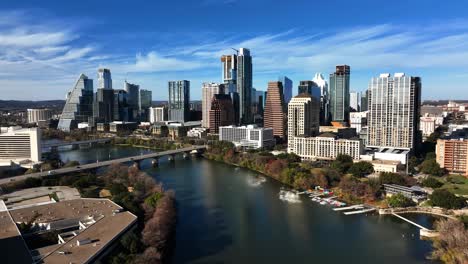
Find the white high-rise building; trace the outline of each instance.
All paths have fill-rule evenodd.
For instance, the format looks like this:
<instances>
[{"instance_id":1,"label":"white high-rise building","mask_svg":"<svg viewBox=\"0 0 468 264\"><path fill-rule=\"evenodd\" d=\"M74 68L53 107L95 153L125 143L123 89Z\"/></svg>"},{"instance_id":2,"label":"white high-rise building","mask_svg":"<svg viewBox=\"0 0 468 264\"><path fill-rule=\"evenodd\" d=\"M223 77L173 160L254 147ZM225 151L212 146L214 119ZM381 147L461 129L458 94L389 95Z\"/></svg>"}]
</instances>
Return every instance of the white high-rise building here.
<instances>
[{"instance_id":1,"label":"white high-rise building","mask_svg":"<svg viewBox=\"0 0 468 264\"><path fill-rule=\"evenodd\" d=\"M10 166L12 162L27 167L31 167L41 161L41 131L37 128L22 129L21 127L9 127L0 131L0 166Z\"/></svg>"},{"instance_id":2,"label":"white high-rise building","mask_svg":"<svg viewBox=\"0 0 468 264\"><path fill-rule=\"evenodd\" d=\"M223 126L219 127L219 141L228 141L233 143L237 147L247 148L254 149L267 147L271 147L275 145L275 141L272 128L259 128L254 125L250 125L238 127L230 125L232 126Z\"/></svg>"},{"instance_id":3,"label":"white high-rise building","mask_svg":"<svg viewBox=\"0 0 468 264\"><path fill-rule=\"evenodd\" d=\"M436 126L436 118L434 117L421 117L420 120L420 129L422 132L423 137L427 137L431 135L435 130Z\"/></svg>"},{"instance_id":4,"label":"white high-rise building","mask_svg":"<svg viewBox=\"0 0 468 264\"><path fill-rule=\"evenodd\" d=\"M28 123L36 123L40 121L46 121L52 118L52 111L49 109L27 109L28 119Z\"/></svg>"},{"instance_id":5,"label":"white high-rise building","mask_svg":"<svg viewBox=\"0 0 468 264\"><path fill-rule=\"evenodd\" d=\"M224 86L217 83L203 83L202 86L202 127L208 128L210 124L209 116L209 112L211 108L212 99L215 94L223 94L224 92Z\"/></svg>"},{"instance_id":6,"label":"white high-rise building","mask_svg":"<svg viewBox=\"0 0 468 264\"><path fill-rule=\"evenodd\" d=\"M359 92L350 92L350 107L353 109L350 109L351 111L358 112L360 111L360 101L361 97Z\"/></svg>"},{"instance_id":7,"label":"white high-rise building","mask_svg":"<svg viewBox=\"0 0 468 264\"><path fill-rule=\"evenodd\" d=\"M294 140L290 140L297 136L314 136L318 134L319 130L319 124L320 104L316 98L308 94L302 93L292 98L288 106L288 150L291 150L292 146L289 145Z\"/></svg>"},{"instance_id":8,"label":"white high-rise building","mask_svg":"<svg viewBox=\"0 0 468 264\"><path fill-rule=\"evenodd\" d=\"M350 127L356 129L356 133L360 134L362 129L362 128L367 126L367 119L368 111L363 111L365 112L351 112L350 115Z\"/></svg>"},{"instance_id":9,"label":"white high-rise building","mask_svg":"<svg viewBox=\"0 0 468 264\"><path fill-rule=\"evenodd\" d=\"M390 148L410 150L416 148L420 141L419 131L420 119L421 91L421 79L418 77L407 76L403 73L396 73L393 77L389 74L382 74L378 77L372 78L369 84L368 127L368 146L374 148Z\"/></svg>"},{"instance_id":10,"label":"white high-rise building","mask_svg":"<svg viewBox=\"0 0 468 264\"><path fill-rule=\"evenodd\" d=\"M97 89L112 89L112 82L111 73L109 69L101 68L99 69L98 70L98 85Z\"/></svg>"},{"instance_id":11,"label":"white high-rise building","mask_svg":"<svg viewBox=\"0 0 468 264\"><path fill-rule=\"evenodd\" d=\"M320 88L321 97L320 100L320 123L325 126L328 122L329 112L329 97L328 84L321 73L316 73L312 81Z\"/></svg>"},{"instance_id":12,"label":"white high-rise building","mask_svg":"<svg viewBox=\"0 0 468 264\"><path fill-rule=\"evenodd\" d=\"M316 137L304 137L298 136L288 140L290 140L291 149L287 151L294 153L302 158L302 160L318 160L322 159L327 160L333 160L340 154L345 154L351 156L355 160L359 160L363 150L363 145L361 141L357 139L343 139L331 133L324 133Z\"/></svg>"},{"instance_id":13,"label":"white high-rise building","mask_svg":"<svg viewBox=\"0 0 468 264\"><path fill-rule=\"evenodd\" d=\"M150 107L149 110L149 120L151 124L153 124L159 122L167 121L167 118L168 116L166 107L162 106L160 107Z\"/></svg>"}]
</instances>

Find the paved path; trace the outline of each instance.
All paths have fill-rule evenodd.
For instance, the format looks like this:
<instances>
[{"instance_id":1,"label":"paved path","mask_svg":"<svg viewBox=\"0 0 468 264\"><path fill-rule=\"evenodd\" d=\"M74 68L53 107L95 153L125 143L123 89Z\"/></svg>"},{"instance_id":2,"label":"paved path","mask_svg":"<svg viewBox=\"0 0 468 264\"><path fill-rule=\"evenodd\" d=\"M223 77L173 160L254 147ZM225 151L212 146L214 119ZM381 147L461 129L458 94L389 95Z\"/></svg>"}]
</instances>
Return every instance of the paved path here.
<instances>
[{"instance_id":1,"label":"paved path","mask_svg":"<svg viewBox=\"0 0 468 264\"><path fill-rule=\"evenodd\" d=\"M63 146L74 145L86 144L95 143L99 143L110 142L111 140L111 138L99 138L101 139L96 139L80 141L68 141L64 142L48 143L42 144L42 147L45 148L59 147Z\"/></svg>"}]
</instances>

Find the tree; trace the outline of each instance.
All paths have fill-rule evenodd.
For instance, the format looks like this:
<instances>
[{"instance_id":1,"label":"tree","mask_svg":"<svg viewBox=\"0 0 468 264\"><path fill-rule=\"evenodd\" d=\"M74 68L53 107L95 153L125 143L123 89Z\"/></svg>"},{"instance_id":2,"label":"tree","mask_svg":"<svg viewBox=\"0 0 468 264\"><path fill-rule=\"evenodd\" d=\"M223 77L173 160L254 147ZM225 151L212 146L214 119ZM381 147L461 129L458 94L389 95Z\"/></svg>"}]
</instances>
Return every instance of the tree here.
<instances>
[{"instance_id":1,"label":"tree","mask_svg":"<svg viewBox=\"0 0 468 264\"><path fill-rule=\"evenodd\" d=\"M64 166L65 167L73 167L78 166L81 164L77 161L71 161L67 162Z\"/></svg>"},{"instance_id":2,"label":"tree","mask_svg":"<svg viewBox=\"0 0 468 264\"><path fill-rule=\"evenodd\" d=\"M425 187L433 188L434 189L439 188L444 185L443 184L443 183L436 179L437 178L432 177L428 177L422 181L422 185Z\"/></svg>"},{"instance_id":3,"label":"tree","mask_svg":"<svg viewBox=\"0 0 468 264\"><path fill-rule=\"evenodd\" d=\"M342 173L346 173L353 164L353 160L351 156L344 154L338 154L336 158L331 164L331 168L335 169L341 172Z\"/></svg>"},{"instance_id":4,"label":"tree","mask_svg":"<svg viewBox=\"0 0 468 264\"><path fill-rule=\"evenodd\" d=\"M412 200L405 196L401 194L397 194L393 195L387 199L388 204L392 207L406 207L413 206L414 204L414 202Z\"/></svg>"},{"instance_id":5,"label":"tree","mask_svg":"<svg viewBox=\"0 0 468 264\"><path fill-rule=\"evenodd\" d=\"M443 189L436 189L430 196L430 202L433 206L437 206L448 209L458 209L462 208L466 206L466 202L464 198L456 196L447 190Z\"/></svg>"},{"instance_id":6,"label":"tree","mask_svg":"<svg viewBox=\"0 0 468 264\"><path fill-rule=\"evenodd\" d=\"M386 172L382 172L379 177L381 184L392 184L405 185L405 178L401 175L397 173Z\"/></svg>"},{"instance_id":7,"label":"tree","mask_svg":"<svg viewBox=\"0 0 468 264\"><path fill-rule=\"evenodd\" d=\"M372 164L368 162L364 161L359 161L361 162L353 163L353 164L348 171L350 173L354 176L359 177L363 177L370 174L374 172L374 169Z\"/></svg>"},{"instance_id":8,"label":"tree","mask_svg":"<svg viewBox=\"0 0 468 264\"><path fill-rule=\"evenodd\" d=\"M443 176L445 173L444 169L440 167L436 160L431 158L432 159L426 159L421 165L421 172L435 176Z\"/></svg>"},{"instance_id":9,"label":"tree","mask_svg":"<svg viewBox=\"0 0 468 264\"><path fill-rule=\"evenodd\" d=\"M433 244L434 250L432 254L432 259L440 260L445 263L463 264L468 262L468 230L464 226L462 222L451 219L446 220L440 220L435 223L436 229L439 233L439 236L435 239Z\"/></svg>"}]
</instances>

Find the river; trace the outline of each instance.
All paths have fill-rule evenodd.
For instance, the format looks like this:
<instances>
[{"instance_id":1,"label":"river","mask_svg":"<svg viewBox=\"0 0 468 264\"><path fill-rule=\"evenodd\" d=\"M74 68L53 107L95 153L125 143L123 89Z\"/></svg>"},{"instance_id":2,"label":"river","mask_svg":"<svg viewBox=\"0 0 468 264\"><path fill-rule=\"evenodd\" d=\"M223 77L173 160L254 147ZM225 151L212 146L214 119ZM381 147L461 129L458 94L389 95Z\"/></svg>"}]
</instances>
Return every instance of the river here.
<instances>
[{"instance_id":1,"label":"river","mask_svg":"<svg viewBox=\"0 0 468 264\"><path fill-rule=\"evenodd\" d=\"M173 164L162 158L159 168L152 168L149 161L142 162L141 168L166 187L175 191L178 208L178 217L176 243L172 263L378 263L383 264L428 263L426 256L431 252L431 243L419 238L419 229L393 216L363 215L346 216L333 210L328 206L319 205L303 195L301 203L291 203L280 200L278 196L282 184L268 178L259 186L252 184L252 180L259 176L256 172L200 158L185 160L179 158ZM71 150L66 148L59 151L63 161L74 160L86 163L146 153L150 150L127 147L102 146L94 148ZM410 218L429 228L433 218L425 215L415 215Z\"/></svg>"}]
</instances>

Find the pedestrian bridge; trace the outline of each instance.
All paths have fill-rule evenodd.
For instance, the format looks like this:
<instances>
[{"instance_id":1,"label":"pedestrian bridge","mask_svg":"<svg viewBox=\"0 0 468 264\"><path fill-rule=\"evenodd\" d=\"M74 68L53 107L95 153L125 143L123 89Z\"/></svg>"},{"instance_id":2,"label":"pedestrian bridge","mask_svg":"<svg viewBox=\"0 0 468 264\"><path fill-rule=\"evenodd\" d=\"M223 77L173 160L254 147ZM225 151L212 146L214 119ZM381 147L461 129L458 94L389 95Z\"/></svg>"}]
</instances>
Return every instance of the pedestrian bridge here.
<instances>
[{"instance_id":1,"label":"pedestrian bridge","mask_svg":"<svg viewBox=\"0 0 468 264\"><path fill-rule=\"evenodd\" d=\"M88 140L80 141L72 141L62 142L48 143L42 144L42 148L56 148L64 146L76 146L89 144L102 143L106 143L111 141L111 138L101 138L97 139Z\"/></svg>"},{"instance_id":2,"label":"pedestrian bridge","mask_svg":"<svg viewBox=\"0 0 468 264\"><path fill-rule=\"evenodd\" d=\"M16 176L8 178L0 179L0 185L14 182L24 180L28 178L40 178L53 175L58 175L77 172L86 170L95 169L112 165L112 164L119 163L133 162L137 165L142 161L148 159L153 159L153 162L157 164L159 158L166 156L173 160L176 154L182 154L185 156L191 153L195 152L197 153L206 149L206 145L201 145L199 146L194 146L182 148L177 149L151 153L128 157L104 161L98 161L94 163L90 163L72 167L62 168L54 170L47 171Z\"/></svg>"}]
</instances>

